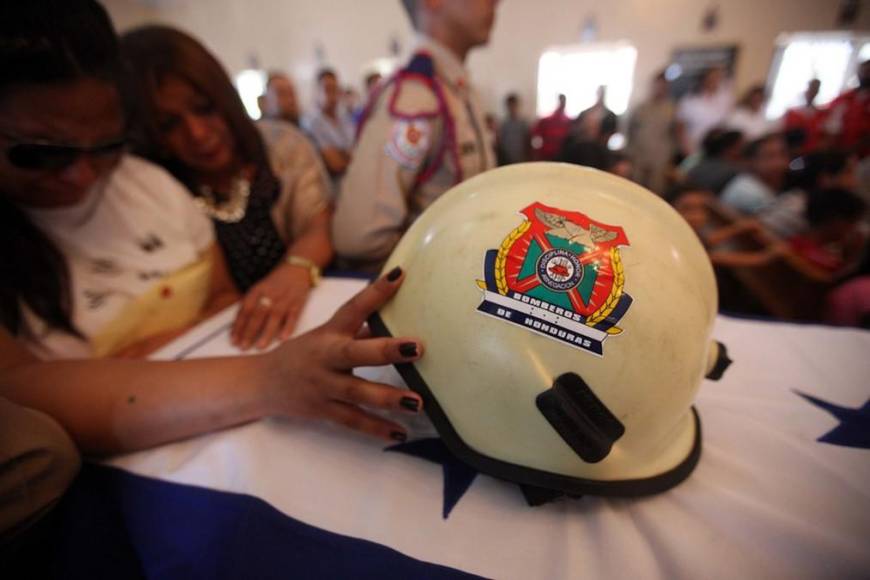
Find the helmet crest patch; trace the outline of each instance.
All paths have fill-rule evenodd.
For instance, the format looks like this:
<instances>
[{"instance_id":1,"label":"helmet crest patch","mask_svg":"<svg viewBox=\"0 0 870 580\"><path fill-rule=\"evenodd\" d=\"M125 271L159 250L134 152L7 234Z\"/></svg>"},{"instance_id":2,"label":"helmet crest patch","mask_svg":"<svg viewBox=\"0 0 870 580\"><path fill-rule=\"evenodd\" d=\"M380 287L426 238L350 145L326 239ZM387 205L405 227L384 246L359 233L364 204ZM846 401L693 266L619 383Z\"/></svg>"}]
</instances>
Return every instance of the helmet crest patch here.
<instances>
[{"instance_id":1,"label":"helmet crest patch","mask_svg":"<svg viewBox=\"0 0 870 580\"><path fill-rule=\"evenodd\" d=\"M623 330L616 325L629 309L633 299L624 290L625 280L619 247L630 245L623 228L595 221L582 213L552 208L536 202L519 212L525 219L503 240L498 248L486 251L484 262L484 280L478 280L478 285L484 292L484 299L476 310L602 357L603 343L608 336L620 334Z\"/></svg>"}]
</instances>

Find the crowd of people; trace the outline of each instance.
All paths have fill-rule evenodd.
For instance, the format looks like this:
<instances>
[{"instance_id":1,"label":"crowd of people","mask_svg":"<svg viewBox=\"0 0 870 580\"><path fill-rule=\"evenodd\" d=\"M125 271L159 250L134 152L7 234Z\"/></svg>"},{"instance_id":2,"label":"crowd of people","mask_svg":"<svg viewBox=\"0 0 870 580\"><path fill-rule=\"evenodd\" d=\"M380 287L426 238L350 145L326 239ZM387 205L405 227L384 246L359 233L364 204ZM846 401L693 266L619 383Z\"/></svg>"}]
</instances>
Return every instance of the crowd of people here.
<instances>
[{"instance_id":1,"label":"crowd of people","mask_svg":"<svg viewBox=\"0 0 870 580\"><path fill-rule=\"evenodd\" d=\"M620 120L606 105L606 87L599 87L595 104L573 118L566 114L566 95L559 95L556 111L532 123L522 118L516 93L505 98L506 115L499 126L497 144L500 164L545 160L573 163L608 171L633 180L669 201L686 217L708 249L721 283L720 294L724 308L741 312L870 327L867 202L870 192L870 60L857 66L858 84L821 108L815 103L821 85L817 79L810 80L798 106L789 109L781 119L767 119L765 86L752 85L736 103L722 68L712 68L701 74L694 91L675 101L664 71L654 76L648 97ZM814 300L783 310L761 296L777 293L784 304L811 288ZM615 151L611 139L621 129L626 137L625 147ZM745 280L743 284L728 284L731 277Z\"/></svg>"},{"instance_id":2,"label":"crowd of people","mask_svg":"<svg viewBox=\"0 0 870 580\"><path fill-rule=\"evenodd\" d=\"M421 412L420 395L355 378L353 367L416 361L425 348L420 338L369 338L364 321L396 292L404 276L400 267L388 272L339 310L327 325L291 340L306 299L326 268L375 274L412 222L447 189L498 164L552 159L587 165L633 179L670 200L696 230L718 267L761 268L781 258L807 279L833 290L831 320L867 325L867 257L858 168L870 149L870 63L861 65L858 86L822 109L813 105L818 83L810 83L805 105L791 110L779 126L764 119L764 88L752 88L734 109L720 69L708 71L695 93L674 104L665 75L655 77L650 96L623 121L607 107L607 87L599 87L596 102L574 119L565 114L565 96L554 113L531 124L523 119L518 95L506 97L507 117L493 130L464 63L471 49L487 44L494 21L496 1L434 3L402 0L419 39L408 61L391 77L366 76L364 105L328 67L318 72L315 107L303 112L292 78L273 72L259 101L263 120L250 119L224 67L195 37L171 27L150 25L117 35L104 9L94 0L33 0L0 7L0 229L4 250L0 304L0 462L47 456L32 472L0 470L0 498L19 497L19 502L0 502L0 533L10 537L28 526L53 503L76 469L79 453L100 455L140 449L271 415L326 420L384 439L404 440L405 428L371 411ZM158 363L143 358L234 301L240 303L230 335L240 350L277 348L255 356ZM624 124L629 143L623 152L608 147ZM865 318L851 319L861 299Z\"/></svg>"}]
</instances>

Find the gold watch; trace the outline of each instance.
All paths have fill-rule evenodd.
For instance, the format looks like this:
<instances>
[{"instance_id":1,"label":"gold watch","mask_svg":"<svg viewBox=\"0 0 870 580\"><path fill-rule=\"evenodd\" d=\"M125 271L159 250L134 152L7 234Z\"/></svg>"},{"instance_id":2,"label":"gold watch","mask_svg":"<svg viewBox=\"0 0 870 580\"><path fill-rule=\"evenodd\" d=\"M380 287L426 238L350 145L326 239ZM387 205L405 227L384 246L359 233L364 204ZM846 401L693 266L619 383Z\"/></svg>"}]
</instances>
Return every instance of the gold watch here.
<instances>
[{"instance_id":1,"label":"gold watch","mask_svg":"<svg viewBox=\"0 0 870 580\"><path fill-rule=\"evenodd\" d=\"M309 274L311 286L314 287L319 284L321 277L321 268L309 259L299 256L291 255L285 258L286 263L290 265L307 269Z\"/></svg>"}]
</instances>

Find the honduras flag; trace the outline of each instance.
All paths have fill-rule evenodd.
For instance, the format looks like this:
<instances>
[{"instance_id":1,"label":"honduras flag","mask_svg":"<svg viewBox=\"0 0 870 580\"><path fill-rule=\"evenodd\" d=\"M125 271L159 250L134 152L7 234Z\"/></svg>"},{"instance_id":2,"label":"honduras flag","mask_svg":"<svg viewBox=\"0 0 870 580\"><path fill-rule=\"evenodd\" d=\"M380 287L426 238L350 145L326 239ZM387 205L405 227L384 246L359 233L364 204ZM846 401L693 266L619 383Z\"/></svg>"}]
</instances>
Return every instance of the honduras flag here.
<instances>
[{"instance_id":1,"label":"honduras flag","mask_svg":"<svg viewBox=\"0 0 870 580\"><path fill-rule=\"evenodd\" d=\"M703 384L697 403L703 421L705 445L699 467L685 483L659 496L635 499L569 498L530 508L518 486L480 474L450 456L423 417L410 426L415 436L403 445L390 446L327 426L286 420L267 420L87 466L56 515L60 532L44 551L56 577L181 579L222 578L454 578L478 576L498 578L866 578L870 572L870 444L868 440L870 382L870 332L718 318L715 334L736 361L721 382ZM234 312L228 310L161 352L157 358L209 356L232 353L226 333ZM316 289L304 314L303 328L319 324L363 283L332 278ZM401 385L400 377L390 368L360 370L364 376Z\"/></svg>"}]
</instances>

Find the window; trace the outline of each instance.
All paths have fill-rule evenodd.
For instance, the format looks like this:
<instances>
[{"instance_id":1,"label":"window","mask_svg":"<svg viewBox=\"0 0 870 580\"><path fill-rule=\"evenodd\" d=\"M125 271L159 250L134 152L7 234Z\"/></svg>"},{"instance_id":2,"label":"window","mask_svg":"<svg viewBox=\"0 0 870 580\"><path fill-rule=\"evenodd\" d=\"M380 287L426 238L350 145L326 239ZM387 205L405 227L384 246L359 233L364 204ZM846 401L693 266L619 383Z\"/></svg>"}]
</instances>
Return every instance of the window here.
<instances>
[{"instance_id":1,"label":"window","mask_svg":"<svg viewBox=\"0 0 870 580\"><path fill-rule=\"evenodd\" d=\"M398 58L394 57L383 57L372 60L363 67L363 76L376 72L385 78L389 76L399 68L400 64Z\"/></svg>"},{"instance_id":2,"label":"window","mask_svg":"<svg viewBox=\"0 0 870 580\"><path fill-rule=\"evenodd\" d=\"M819 106L826 105L842 92L854 85L856 65L870 57L870 35L851 35L847 33L798 33L779 36L777 40L777 49L769 78L770 95L766 112L767 118L774 119L781 117L789 108L803 104L803 94L809 81L815 78L820 79L820 90L815 102Z\"/></svg>"},{"instance_id":3,"label":"window","mask_svg":"<svg viewBox=\"0 0 870 580\"><path fill-rule=\"evenodd\" d=\"M267 76L263 70L247 69L239 73L235 78L235 85L247 112L250 117L255 120L261 118L261 113L258 103L258 97L265 92Z\"/></svg>"},{"instance_id":4,"label":"window","mask_svg":"<svg viewBox=\"0 0 870 580\"><path fill-rule=\"evenodd\" d=\"M598 86L607 86L605 104L616 114L623 114L628 106L633 84L633 76L637 54L635 47L626 42L610 43L592 43L550 48L541 55L538 70L537 113L541 116L549 115L556 108L559 94L566 94L566 111L568 115L575 116L595 103Z\"/></svg>"}]
</instances>

